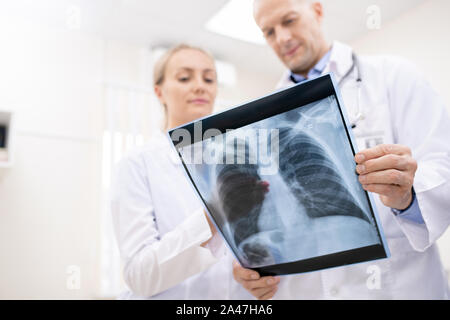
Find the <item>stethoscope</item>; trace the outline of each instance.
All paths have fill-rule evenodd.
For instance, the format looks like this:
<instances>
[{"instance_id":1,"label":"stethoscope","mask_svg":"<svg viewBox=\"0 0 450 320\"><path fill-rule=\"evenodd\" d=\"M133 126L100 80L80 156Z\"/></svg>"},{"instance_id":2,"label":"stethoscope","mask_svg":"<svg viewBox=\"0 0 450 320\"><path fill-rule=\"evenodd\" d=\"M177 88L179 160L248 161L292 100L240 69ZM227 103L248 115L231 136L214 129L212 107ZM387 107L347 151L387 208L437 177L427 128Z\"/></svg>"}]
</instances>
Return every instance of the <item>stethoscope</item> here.
<instances>
[{"instance_id":1,"label":"stethoscope","mask_svg":"<svg viewBox=\"0 0 450 320\"><path fill-rule=\"evenodd\" d=\"M353 62L351 67L338 83L338 87L342 88L342 84L347 80L348 80L350 76L355 69L356 67L357 75L356 81L357 89L357 109L355 117L353 122L351 122L351 128L354 129L356 128L359 122L365 119L365 117L362 111L360 102L361 98L362 82L362 78L361 76L359 60L355 53L352 53L352 62Z\"/></svg>"}]
</instances>

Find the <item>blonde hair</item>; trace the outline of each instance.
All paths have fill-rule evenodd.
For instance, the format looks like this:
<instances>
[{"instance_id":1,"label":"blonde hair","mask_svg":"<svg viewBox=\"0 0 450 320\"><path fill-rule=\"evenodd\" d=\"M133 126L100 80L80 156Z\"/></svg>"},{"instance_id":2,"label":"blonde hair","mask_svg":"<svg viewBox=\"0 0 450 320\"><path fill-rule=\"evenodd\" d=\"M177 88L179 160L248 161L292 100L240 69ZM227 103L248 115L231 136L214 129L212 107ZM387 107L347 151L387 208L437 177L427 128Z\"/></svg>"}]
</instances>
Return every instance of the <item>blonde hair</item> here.
<instances>
[{"instance_id":1,"label":"blonde hair","mask_svg":"<svg viewBox=\"0 0 450 320\"><path fill-rule=\"evenodd\" d=\"M203 53L207 56L214 62L215 60L211 53L202 48L182 43L178 45L171 48L160 57L157 61L154 66L153 75L153 85L156 86L161 85L164 83L167 66L170 60L176 53L186 49L195 50ZM164 116L164 127L166 127L168 122L167 113L167 106L163 105L165 115Z\"/></svg>"}]
</instances>

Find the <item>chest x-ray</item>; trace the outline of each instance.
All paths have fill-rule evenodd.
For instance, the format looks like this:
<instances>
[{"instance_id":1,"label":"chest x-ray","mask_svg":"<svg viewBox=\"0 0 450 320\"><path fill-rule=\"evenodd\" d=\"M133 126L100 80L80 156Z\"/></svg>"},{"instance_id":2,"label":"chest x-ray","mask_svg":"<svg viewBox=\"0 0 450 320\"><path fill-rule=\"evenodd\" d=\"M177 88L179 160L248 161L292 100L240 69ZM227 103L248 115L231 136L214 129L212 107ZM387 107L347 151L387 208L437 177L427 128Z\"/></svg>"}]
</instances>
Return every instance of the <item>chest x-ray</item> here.
<instances>
[{"instance_id":1,"label":"chest x-ray","mask_svg":"<svg viewBox=\"0 0 450 320\"><path fill-rule=\"evenodd\" d=\"M383 244L381 235L367 195L360 184L355 171L354 155L335 94L317 101L194 143L178 150L192 181L225 239L241 264L247 268L262 269L278 265L290 266L288 270L276 269L278 274L302 272L294 267L297 261L313 261L318 257L325 257L362 248L373 248ZM322 268L318 264L314 269Z\"/></svg>"}]
</instances>

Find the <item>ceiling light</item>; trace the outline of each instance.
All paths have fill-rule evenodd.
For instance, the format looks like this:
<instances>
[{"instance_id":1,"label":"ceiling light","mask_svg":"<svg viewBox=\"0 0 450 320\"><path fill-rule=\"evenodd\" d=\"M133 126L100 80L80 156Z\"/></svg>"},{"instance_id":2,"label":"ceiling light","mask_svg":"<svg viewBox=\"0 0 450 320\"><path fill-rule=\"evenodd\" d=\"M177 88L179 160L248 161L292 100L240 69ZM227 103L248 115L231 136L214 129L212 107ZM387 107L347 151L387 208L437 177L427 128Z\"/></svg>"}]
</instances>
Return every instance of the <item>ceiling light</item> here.
<instances>
[{"instance_id":1,"label":"ceiling light","mask_svg":"<svg viewBox=\"0 0 450 320\"><path fill-rule=\"evenodd\" d=\"M261 45L265 44L265 40L260 30L256 24L253 17L253 0L230 0L206 23L205 27L210 31L239 40Z\"/></svg>"}]
</instances>

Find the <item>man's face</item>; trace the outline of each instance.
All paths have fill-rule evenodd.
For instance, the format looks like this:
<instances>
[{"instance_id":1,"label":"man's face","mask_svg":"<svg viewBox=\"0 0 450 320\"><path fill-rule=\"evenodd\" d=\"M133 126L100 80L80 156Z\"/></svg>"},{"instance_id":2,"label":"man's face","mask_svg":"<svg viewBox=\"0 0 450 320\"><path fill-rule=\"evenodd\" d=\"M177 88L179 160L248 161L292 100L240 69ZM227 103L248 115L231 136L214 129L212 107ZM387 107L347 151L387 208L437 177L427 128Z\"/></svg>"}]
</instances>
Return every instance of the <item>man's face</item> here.
<instances>
[{"instance_id":1,"label":"man's face","mask_svg":"<svg viewBox=\"0 0 450 320\"><path fill-rule=\"evenodd\" d=\"M267 42L272 48L281 60L292 72L300 74L306 73L319 61L324 40L321 28L322 13L322 4L306 0L255 0L254 13L255 21L263 32Z\"/></svg>"}]
</instances>

